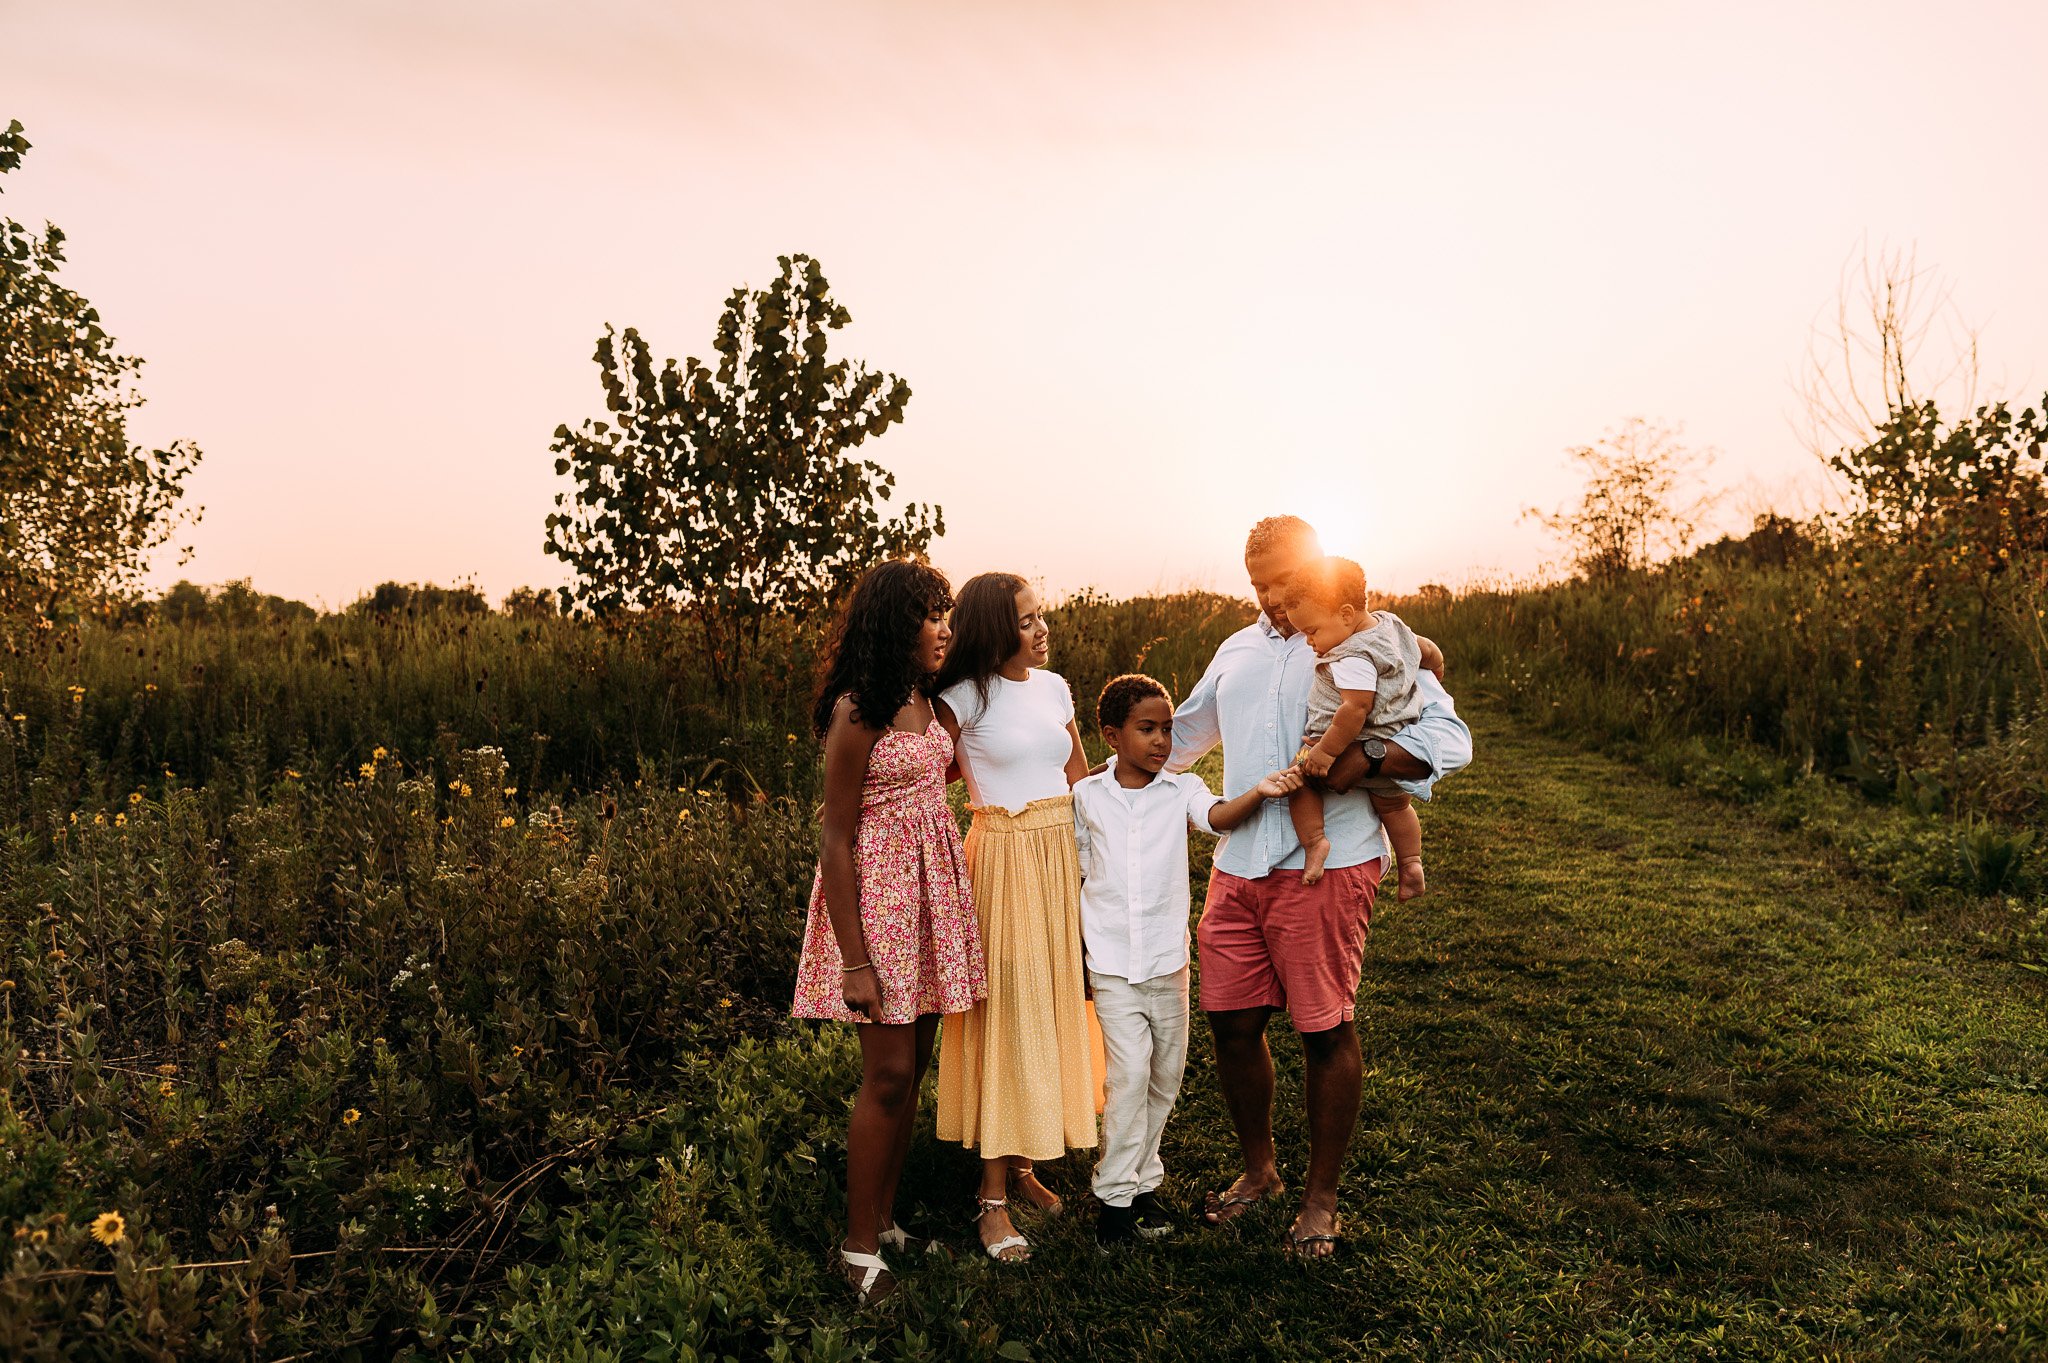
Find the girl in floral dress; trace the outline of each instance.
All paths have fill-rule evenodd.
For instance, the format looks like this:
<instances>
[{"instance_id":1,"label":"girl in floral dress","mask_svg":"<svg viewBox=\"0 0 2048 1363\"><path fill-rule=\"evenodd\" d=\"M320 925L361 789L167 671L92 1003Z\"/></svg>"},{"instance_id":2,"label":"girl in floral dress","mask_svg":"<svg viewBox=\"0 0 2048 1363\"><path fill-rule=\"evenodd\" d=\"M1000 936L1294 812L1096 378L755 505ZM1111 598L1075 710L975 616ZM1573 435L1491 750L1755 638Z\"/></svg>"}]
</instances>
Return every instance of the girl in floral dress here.
<instances>
[{"instance_id":1,"label":"girl in floral dress","mask_svg":"<svg viewBox=\"0 0 2048 1363\"><path fill-rule=\"evenodd\" d=\"M945 800L954 740L934 713L930 690L949 641L950 588L942 574L922 563L891 561L872 569L858 582L830 648L812 720L825 748L822 847L797 977L794 1016L858 1023L864 1074L848 1125L847 1233L839 1252L843 1272L863 1302L878 1300L896 1287L882 1248L914 1253L929 1247L895 1225L893 1206L941 1013L962 1013L986 996L983 954L959 830Z\"/></svg>"}]
</instances>

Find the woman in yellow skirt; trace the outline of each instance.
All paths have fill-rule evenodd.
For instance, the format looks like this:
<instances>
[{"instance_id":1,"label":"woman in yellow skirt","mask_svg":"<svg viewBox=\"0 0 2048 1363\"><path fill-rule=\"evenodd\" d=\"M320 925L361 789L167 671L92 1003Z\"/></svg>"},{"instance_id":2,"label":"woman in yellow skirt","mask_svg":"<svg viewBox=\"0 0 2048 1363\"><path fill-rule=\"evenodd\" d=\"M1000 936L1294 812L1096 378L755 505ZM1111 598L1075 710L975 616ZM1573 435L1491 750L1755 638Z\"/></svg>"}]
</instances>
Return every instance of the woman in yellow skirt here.
<instances>
[{"instance_id":1,"label":"woman in yellow skirt","mask_svg":"<svg viewBox=\"0 0 2048 1363\"><path fill-rule=\"evenodd\" d=\"M942 1019L936 1133L978 1151L983 1161L976 1213L981 1241L991 1257L1010 1264L1028 1259L1031 1247L1009 1219L1009 1192L1042 1211L1057 1212L1061 1201L1032 1174L1032 1162L1095 1146L1099 1083L1089 1030L1079 904L1080 877L1070 787L1087 773L1070 688L1062 678L1046 670L1049 634L1036 593L1014 574L988 573L972 579L959 592L952 621L953 638L937 684L939 720L955 735L957 761L974 809L965 852L987 968L987 998L968 1011Z\"/></svg>"}]
</instances>

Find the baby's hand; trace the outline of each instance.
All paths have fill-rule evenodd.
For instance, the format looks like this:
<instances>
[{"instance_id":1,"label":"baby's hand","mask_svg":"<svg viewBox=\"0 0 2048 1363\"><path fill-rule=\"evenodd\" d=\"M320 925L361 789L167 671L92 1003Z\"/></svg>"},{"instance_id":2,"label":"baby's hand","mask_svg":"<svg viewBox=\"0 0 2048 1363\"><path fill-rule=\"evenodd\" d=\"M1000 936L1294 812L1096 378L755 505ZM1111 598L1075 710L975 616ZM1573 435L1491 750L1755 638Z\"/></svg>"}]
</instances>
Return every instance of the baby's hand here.
<instances>
[{"instance_id":1,"label":"baby's hand","mask_svg":"<svg viewBox=\"0 0 2048 1363\"><path fill-rule=\"evenodd\" d=\"M1260 796L1270 799L1284 798L1302 786L1303 778L1298 771L1290 768L1271 773L1260 781L1255 789Z\"/></svg>"},{"instance_id":2,"label":"baby's hand","mask_svg":"<svg viewBox=\"0 0 2048 1363\"><path fill-rule=\"evenodd\" d=\"M1298 764L1300 771L1311 777L1322 777L1328 774L1333 764L1333 759L1319 747L1312 749L1301 758Z\"/></svg>"}]
</instances>

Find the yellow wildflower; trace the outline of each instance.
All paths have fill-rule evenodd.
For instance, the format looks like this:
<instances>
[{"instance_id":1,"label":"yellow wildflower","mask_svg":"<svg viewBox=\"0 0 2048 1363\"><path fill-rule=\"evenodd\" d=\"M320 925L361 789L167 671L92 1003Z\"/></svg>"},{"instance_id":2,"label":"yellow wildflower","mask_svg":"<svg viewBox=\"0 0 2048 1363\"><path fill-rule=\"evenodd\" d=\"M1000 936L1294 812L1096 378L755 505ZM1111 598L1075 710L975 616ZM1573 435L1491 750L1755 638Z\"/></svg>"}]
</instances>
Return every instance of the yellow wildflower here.
<instances>
[{"instance_id":1,"label":"yellow wildflower","mask_svg":"<svg viewBox=\"0 0 2048 1363\"><path fill-rule=\"evenodd\" d=\"M145 683L145 691L149 693L155 692L158 689L155 683Z\"/></svg>"},{"instance_id":2,"label":"yellow wildflower","mask_svg":"<svg viewBox=\"0 0 2048 1363\"><path fill-rule=\"evenodd\" d=\"M719 1002L719 1007L729 1009L732 1005L732 999L729 997L722 997Z\"/></svg>"},{"instance_id":3,"label":"yellow wildflower","mask_svg":"<svg viewBox=\"0 0 2048 1363\"><path fill-rule=\"evenodd\" d=\"M467 798L471 796L473 792L471 786L465 782L459 783L458 792L460 797Z\"/></svg>"},{"instance_id":4,"label":"yellow wildflower","mask_svg":"<svg viewBox=\"0 0 2048 1363\"><path fill-rule=\"evenodd\" d=\"M502 793L504 797L510 798L517 794L517 788L513 786L508 786L503 788Z\"/></svg>"},{"instance_id":5,"label":"yellow wildflower","mask_svg":"<svg viewBox=\"0 0 2048 1363\"><path fill-rule=\"evenodd\" d=\"M515 1044L511 1049L511 1054L515 1059L523 1056L525 1048L521 1045Z\"/></svg>"},{"instance_id":6,"label":"yellow wildflower","mask_svg":"<svg viewBox=\"0 0 2048 1363\"><path fill-rule=\"evenodd\" d=\"M793 732L786 735L786 742L793 744L797 741L797 737Z\"/></svg>"},{"instance_id":7,"label":"yellow wildflower","mask_svg":"<svg viewBox=\"0 0 2048 1363\"><path fill-rule=\"evenodd\" d=\"M115 814L114 823L116 827L125 827L127 823L127 817L125 812Z\"/></svg>"},{"instance_id":8,"label":"yellow wildflower","mask_svg":"<svg viewBox=\"0 0 2048 1363\"><path fill-rule=\"evenodd\" d=\"M511 828L516 824L516 820L513 816L507 815L500 818L499 825L502 828Z\"/></svg>"},{"instance_id":9,"label":"yellow wildflower","mask_svg":"<svg viewBox=\"0 0 2048 1363\"><path fill-rule=\"evenodd\" d=\"M360 1120L361 1114L358 1109L351 1107L342 1114L341 1120L344 1126L352 1125Z\"/></svg>"},{"instance_id":10,"label":"yellow wildflower","mask_svg":"<svg viewBox=\"0 0 2048 1363\"><path fill-rule=\"evenodd\" d=\"M156 1071L159 1075L167 1076L176 1075L178 1067L175 1063L166 1062L157 1066Z\"/></svg>"},{"instance_id":11,"label":"yellow wildflower","mask_svg":"<svg viewBox=\"0 0 2048 1363\"><path fill-rule=\"evenodd\" d=\"M19 723L25 722L27 717L24 713L14 713L11 717L14 722Z\"/></svg>"},{"instance_id":12,"label":"yellow wildflower","mask_svg":"<svg viewBox=\"0 0 2048 1363\"><path fill-rule=\"evenodd\" d=\"M448 788L451 791L459 791L462 785L460 778L449 781Z\"/></svg>"},{"instance_id":13,"label":"yellow wildflower","mask_svg":"<svg viewBox=\"0 0 2048 1363\"><path fill-rule=\"evenodd\" d=\"M376 775L377 769L374 762L366 762L359 765L359 775L365 779L371 779Z\"/></svg>"},{"instance_id":14,"label":"yellow wildflower","mask_svg":"<svg viewBox=\"0 0 2048 1363\"><path fill-rule=\"evenodd\" d=\"M40 1247L47 1243L50 1235L46 1229L38 1228L31 1233L30 1238L32 1246Z\"/></svg>"},{"instance_id":15,"label":"yellow wildflower","mask_svg":"<svg viewBox=\"0 0 2048 1363\"><path fill-rule=\"evenodd\" d=\"M128 801L131 806L138 805L143 801L143 794L140 790L134 792L128 797Z\"/></svg>"},{"instance_id":16,"label":"yellow wildflower","mask_svg":"<svg viewBox=\"0 0 2048 1363\"><path fill-rule=\"evenodd\" d=\"M690 816L690 811L686 807L678 810L678 823L686 822Z\"/></svg>"},{"instance_id":17,"label":"yellow wildflower","mask_svg":"<svg viewBox=\"0 0 2048 1363\"><path fill-rule=\"evenodd\" d=\"M157 1089L159 1096L167 1098L174 1096L175 1090L174 1085L167 1079L160 1082Z\"/></svg>"},{"instance_id":18,"label":"yellow wildflower","mask_svg":"<svg viewBox=\"0 0 2048 1363\"><path fill-rule=\"evenodd\" d=\"M382 746L378 746L373 749L372 757L375 760L381 761L388 756L388 752L386 748Z\"/></svg>"},{"instance_id":19,"label":"yellow wildflower","mask_svg":"<svg viewBox=\"0 0 2048 1363\"><path fill-rule=\"evenodd\" d=\"M301 779L301 773L293 769L286 768L284 772L285 778L293 780Z\"/></svg>"},{"instance_id":20,"label":"yellow wildflower","mask_svg":"<svg viewBox=\"0 0 2048 1363\"><path fill-rule=\"evenodd\" d=\"M105 817L103 813L96 813L94 816L94 826L104 826L106 822Z\"/></svg>"}]
</instances>

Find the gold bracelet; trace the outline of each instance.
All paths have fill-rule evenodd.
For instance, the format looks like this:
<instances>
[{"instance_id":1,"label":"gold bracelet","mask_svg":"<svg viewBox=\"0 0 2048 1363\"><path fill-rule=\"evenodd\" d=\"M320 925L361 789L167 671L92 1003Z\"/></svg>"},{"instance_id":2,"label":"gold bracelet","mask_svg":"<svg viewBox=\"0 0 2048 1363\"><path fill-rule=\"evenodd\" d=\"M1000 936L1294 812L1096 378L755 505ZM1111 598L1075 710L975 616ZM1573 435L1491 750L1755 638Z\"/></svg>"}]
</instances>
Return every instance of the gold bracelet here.
<instances>
[{"instance_id":1,"label":"gold bracelet","mask_svg":"<svg viewBox=\"0 0 2048 1363\"><path fill-rule=\"evenodd\" d=\"M862 969L872 969L870 961L864 961L854 966L842 966L842 974L847 974L856 973Z\"/></svg>"}]
</instances>

